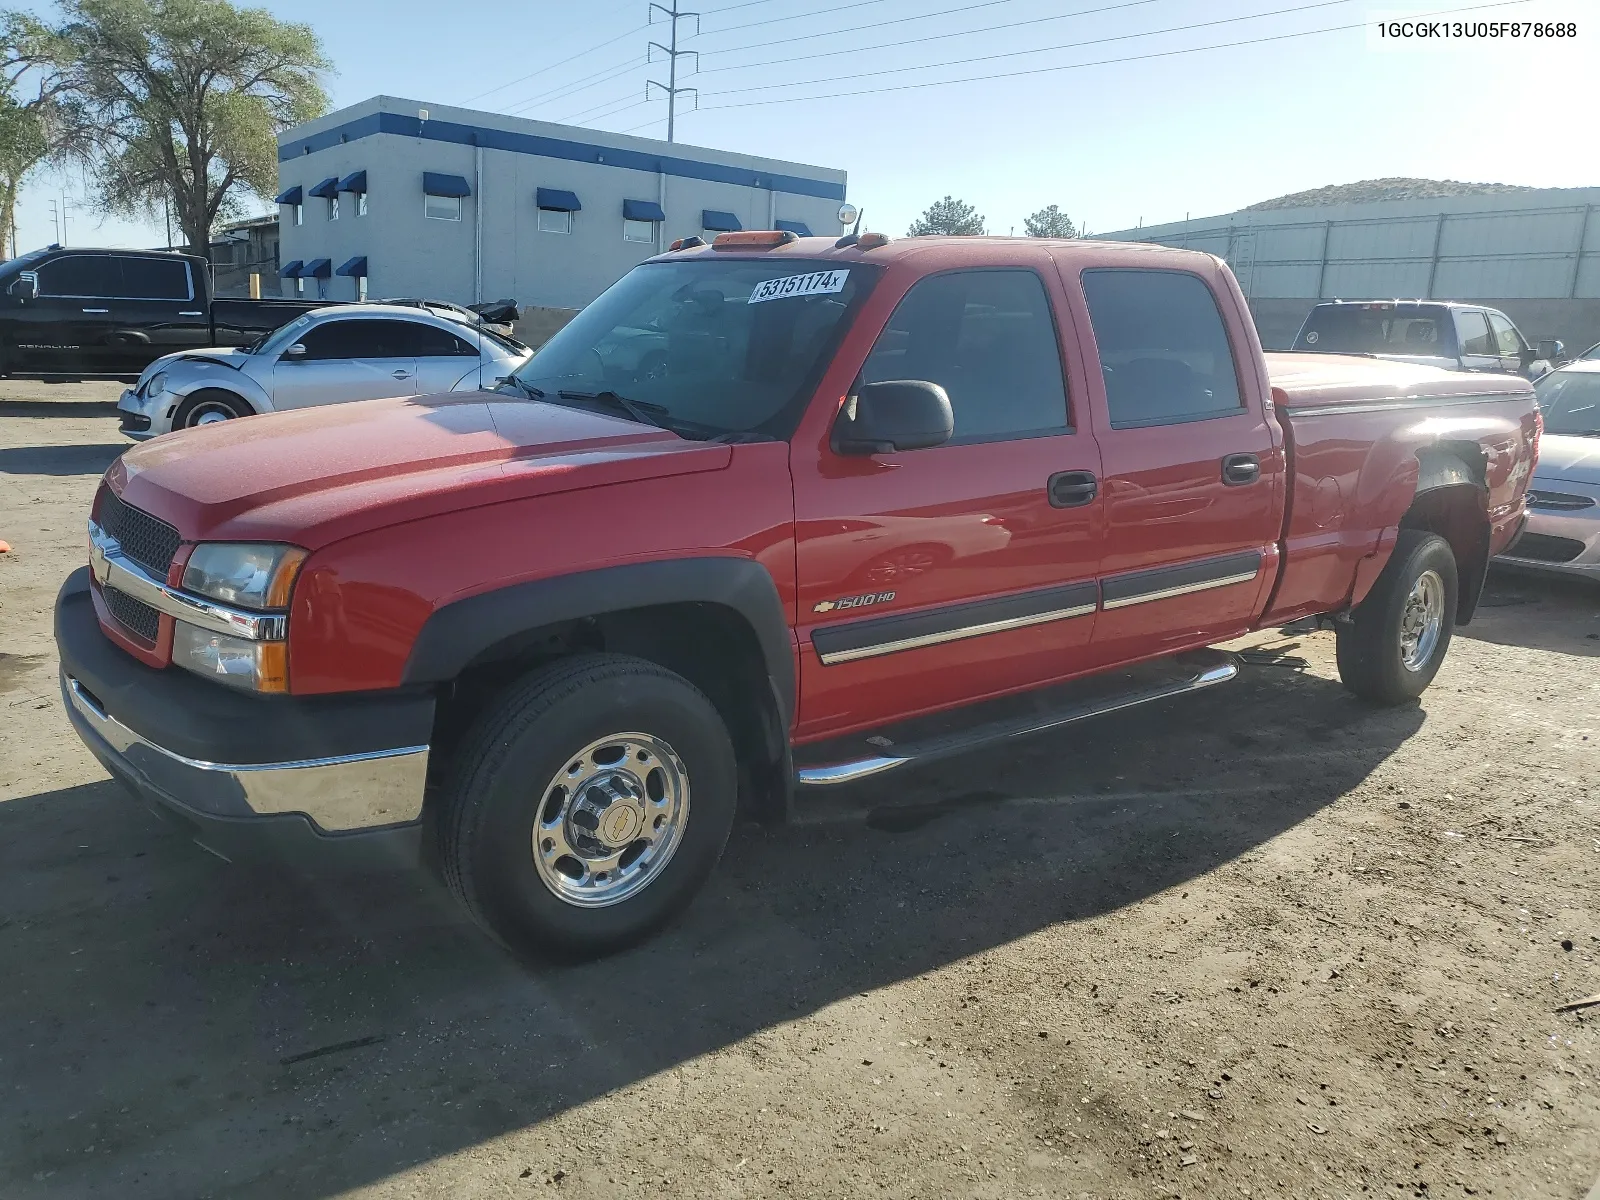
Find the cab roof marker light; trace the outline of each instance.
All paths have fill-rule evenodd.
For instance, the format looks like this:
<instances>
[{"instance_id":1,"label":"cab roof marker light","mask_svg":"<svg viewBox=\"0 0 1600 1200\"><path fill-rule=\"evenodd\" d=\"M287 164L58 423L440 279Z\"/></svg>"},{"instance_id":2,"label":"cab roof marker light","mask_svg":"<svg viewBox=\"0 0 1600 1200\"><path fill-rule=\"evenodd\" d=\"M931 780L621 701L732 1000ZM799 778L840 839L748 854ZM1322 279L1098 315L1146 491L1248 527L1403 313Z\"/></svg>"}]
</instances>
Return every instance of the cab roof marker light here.
<instances>
[{"instance_id":1,"label":"cab roof marker light","mask_svg":"<svg viewBox=\"0 0 1600 1200\"><path fill-rule=\"evenodd\" d=\"M706 244L703 238L696 235L693 235L673 241L668 248L672 252L700 247Z\"/></svg>"},{"instance_id":2,"label":"cab roof marker light","mask_svg":"<svg viewBox=\"0 0 1600 1200\"><path fill-rule=\"evenodd\" d=\"M877 248L889 244L892 239L889 235L883 233L869 232L860 235L857 244L858 248L863 250Z\"/></svg>"},{"instance_id":3,"label":"cab roof marker light","mask_svg":"<svg viewBox=\"0 0 1600 1200\"><path fill-rule=\"evenodd\" d=\"M769 248L786 244L798 240L798 236L789 231L777 230L752 230L748 231L719 233L712 242L713 250L732 249L750 247Z\"/></svg>"}]
</instances>

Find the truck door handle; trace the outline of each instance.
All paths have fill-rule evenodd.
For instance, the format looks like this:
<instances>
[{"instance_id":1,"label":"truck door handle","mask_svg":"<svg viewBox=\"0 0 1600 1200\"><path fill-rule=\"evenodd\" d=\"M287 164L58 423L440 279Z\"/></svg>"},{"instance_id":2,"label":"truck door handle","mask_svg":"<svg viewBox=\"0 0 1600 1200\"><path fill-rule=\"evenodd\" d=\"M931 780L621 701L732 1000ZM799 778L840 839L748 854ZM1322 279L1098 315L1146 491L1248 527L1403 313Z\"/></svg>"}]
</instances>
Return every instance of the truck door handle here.
<instances>
[{"instance_id":1,"label":"truck door handle","mask_svg":"<svg viewBox=\"0 0 1600 1200\"><path fill-rule=\"evenodd\" d=\"M1221 471L1223 484L1231 486L1241 486L1255 483L1261 476L1261 465L1258 457L1253 454L1231 454L1223 458Z\"/></svg>"},{"instance_id":2,"label":"truck door handle","mask_svg":"<svg viewBox=\"0 0 1600 1200\"><path fill-rule=\"evenodd\" d=\"M1090 503L1096 498L1098 487L1097 479L1091 471L1078 470L1059 472L1051 476L1048 481L1048 495L1051 506L1059 508L1081 507Z\"/></svg>"},{"instance_id":3,"label":"truck door handle","mask_svg":"<svg viewBox=\"0 0 1600 1200\"><path fill-rule=\"evenodd\" d=\"M98 308L84 307L81 311L87 314L109 314L109 308Z\"/></svg>"},{"instance_id":4,"label":"truck door handle","mask_svg":"<svg viewBox=\"0 0 1600 1200\"><path fill-rule=\"evenodd\" d=\"M392 374L394 379L401 380L410 378L410 373L404 370L395 370Z\"/></svg>"}]
</instances>

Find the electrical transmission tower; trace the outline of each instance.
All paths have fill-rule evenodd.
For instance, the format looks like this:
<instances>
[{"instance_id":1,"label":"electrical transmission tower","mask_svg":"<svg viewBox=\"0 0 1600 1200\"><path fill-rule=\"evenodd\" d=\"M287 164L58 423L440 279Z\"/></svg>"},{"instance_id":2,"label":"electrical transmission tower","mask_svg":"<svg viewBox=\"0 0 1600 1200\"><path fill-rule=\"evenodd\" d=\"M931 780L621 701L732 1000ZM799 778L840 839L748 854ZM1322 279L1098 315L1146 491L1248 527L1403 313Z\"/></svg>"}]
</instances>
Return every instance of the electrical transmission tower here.
<instances>
[{"instance_id":1,"label":"electrical transmission tower","mask_svg":"<svg viewBox=\"0 0 1600 1200\"><path fill-rule=\"evenodd\" d=\"M664 84L654 80L647 81L646 94L648 99L651 87L660 88L665 94L668 102L667 141L674 142L676 104L679 94L693 94L696 108L698 107L698 92L696 88L678 86L678 60L680 56L693 55L695 59L695 69L698 70L698 51L678 49L678 24L681 19L693 18L695 22L695 34L699 32L699 13L679 10L680 0L671 0L672 5L670 9L659 3L652 2L649 7L650 24L655 24L655 12L660 11L670 23L670 34L667 45L652 41L648 45L647 60L654 61L653 52L658 49L666 55L669 66L669 80Z\"/></svg>"}]
</instances>

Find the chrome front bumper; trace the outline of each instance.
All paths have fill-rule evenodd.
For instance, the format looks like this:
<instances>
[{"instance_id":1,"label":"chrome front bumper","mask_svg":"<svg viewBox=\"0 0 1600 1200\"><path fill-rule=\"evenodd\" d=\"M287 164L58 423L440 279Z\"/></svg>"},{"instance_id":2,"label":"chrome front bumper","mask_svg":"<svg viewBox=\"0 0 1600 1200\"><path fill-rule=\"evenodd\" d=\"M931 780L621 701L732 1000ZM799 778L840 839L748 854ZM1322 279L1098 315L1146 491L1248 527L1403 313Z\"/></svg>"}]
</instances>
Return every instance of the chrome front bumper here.
<instances>
[{"instance_id":1,"label":"chrome front bumper","mask_svg":"<svg viewBox=\"0 0 1600 1200\"><path fill-rule=\"evenodd\" d=\"M80 737L113 774L153 801L178 808L192 818L234 821L298 814L308 818L318 833L348 833L417 822L422 812L429 746L417 745L336 757L258 764L222 764L192 759L158 746L115 719L75 677L61 672L63 702Z\"/></svg>"}]
</instances>

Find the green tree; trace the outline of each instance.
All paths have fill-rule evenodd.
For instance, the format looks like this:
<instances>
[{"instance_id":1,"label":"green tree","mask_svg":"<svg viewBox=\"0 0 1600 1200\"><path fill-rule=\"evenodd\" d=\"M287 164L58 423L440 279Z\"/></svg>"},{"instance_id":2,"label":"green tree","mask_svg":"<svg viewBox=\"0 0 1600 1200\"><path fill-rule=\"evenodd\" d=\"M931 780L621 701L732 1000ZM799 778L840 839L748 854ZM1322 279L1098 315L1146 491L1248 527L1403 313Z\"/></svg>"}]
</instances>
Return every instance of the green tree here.
<instances>
[{"instance_id":1,"label":"green tree","mask_svg":"<svg viewBox=\"0 0 1600 1200\"><path fill-rule=\"evenodd\" d=\"M943 199L930 206L909 228L907 236L938 235L982 235L986 233L984 218L973 206L947 195Z\"/></svg>"},{"instance_id":2,"label":"green tree","mask_svg":"<svg viewBox=\"0 0 1600 1200\"><path fill-rule=\"evenodd\" d=\"M1026 217L1024 221L1025 231L1028 237L1073 238L1078 237L1078 230L1068 215L1060 210L1059 206L1052 204Z\"/></svg>"},{"instance_id":3,"label":"green tree","mask_svg":"<svg viewBox=\"0 0 1600 1200\"><path fill-rule=\"evenodd\" d=\"M58 65L67 91L80 104L79 151L97 187L96 206L111 214L154 216L168 201L189 249L205 254L215 224L242 211L245 196L269 197L277 186L277 133L327 110L321 76L331 67L309 26L280 22L264 9L237 8L226 0L59 0L63 21L51 31L63 49Z\"/></svg>"},{"instance_id":4,"label":"green tree","mask_svg":"<svg viewBox=\"0 0 1600 1200\"><path fill-rule=\"evenodd\" d=\"M29 173L49 159L63 160L74 146L78 133L84 126L78 101L68 90L58 65L64 50L56 35L30 14L0 12L0 257L6 253L15 227L16 196Z\"/></svg>"}]
</instances>

